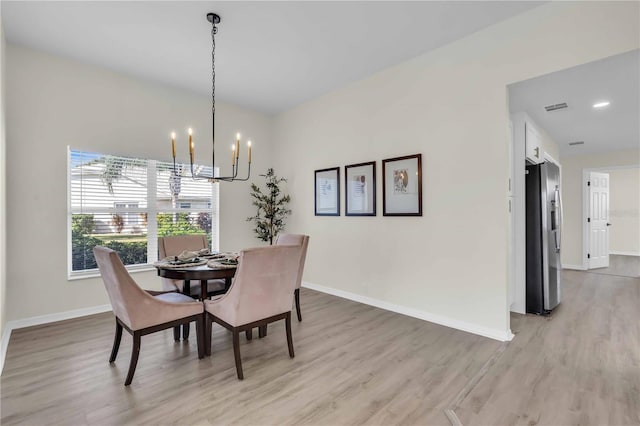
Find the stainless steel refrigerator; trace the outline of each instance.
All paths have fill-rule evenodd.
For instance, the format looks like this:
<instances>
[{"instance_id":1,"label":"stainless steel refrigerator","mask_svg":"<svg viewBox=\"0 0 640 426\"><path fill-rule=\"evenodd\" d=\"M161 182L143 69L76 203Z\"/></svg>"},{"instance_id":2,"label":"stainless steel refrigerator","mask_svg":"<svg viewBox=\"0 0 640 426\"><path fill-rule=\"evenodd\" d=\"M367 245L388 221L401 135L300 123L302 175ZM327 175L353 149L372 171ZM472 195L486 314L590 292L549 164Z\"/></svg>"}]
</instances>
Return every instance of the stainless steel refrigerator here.
<instances>
[{"instance_id":1,"label":"stainless steel refrigerator","mask_svg":"<svg viewBox=\"0 0 640 426\"><path fill-rule=\"evenodd\" d=\"M548 314L561 302L561 262L560 258L561 248L562 216L559 169L554 163L545 162L540 164L527 166L526 185L526 309L527 313Z\"/></svg>"}]
</instances>

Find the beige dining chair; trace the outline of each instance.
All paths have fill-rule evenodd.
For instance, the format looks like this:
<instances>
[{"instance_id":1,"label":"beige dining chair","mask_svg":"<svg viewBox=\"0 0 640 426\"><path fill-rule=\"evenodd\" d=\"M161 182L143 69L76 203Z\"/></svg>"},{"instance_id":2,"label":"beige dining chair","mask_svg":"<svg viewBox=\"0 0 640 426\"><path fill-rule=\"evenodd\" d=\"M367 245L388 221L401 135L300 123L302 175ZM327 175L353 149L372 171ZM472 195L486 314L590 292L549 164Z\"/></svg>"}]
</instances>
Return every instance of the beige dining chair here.
<instances>
[{"instance_id":1,"label":"beige dining chair","mask_svg":"<svg viewBox=\"0 0 640 426\"><path fill-rule=\"evenodd\" d=\"M122 329L125 328L133 337L133 345L128 373L124 385L128 386L132 381L136 367L140 350L141 336L195 321L196 323L198 354L199 358L203 358L205 353L204 340L204 325L203 304L194 300L188 296L175 292L161 292L145 291L138 286L126 269L115 251L104 247L96 246L93 250L116 320L116 329L113 346L109 362L113 363L116 359L122 335Z\"/></svg>"},{"instance_id":2,"label":"beige dining chair","mask_svg":"<svg viewBox=\"0 0 640 426\"><path fill-rule=\"evenodd\" d=\"M309 240L309 236L300 234L278 234L275 245L290 245L301 246L302 250L300 251L298 272L296 286L294 293L295 302L298 321L302 321L300 305L300 291L306 256Z\"/></svg>"},{"instance_id":3,"label":"beige dining chair","mask_svg":"<svg viewBox=\"0 0 640 426\"><path fill-rule=\"evenodd\" d=\"M226 294L215 299L205 301L206 320L205 339L206 354L211 355L211 333L212 323L216 322L231 331L233 335L233 344L236 369L238 379L243 379L239 342L239 334L243 331L247 332L256 327L261 327L272 322L284 319L289 353L290 357L295 357L291 333L291 294L295 290L301 246L270 246L248 249L240 251L238 268L232 286Z\"/></svg>"},{"instance_id":4,"label":"beige dining chair","mask_svg":"<svg viewBox=\"0 0 640 426\"><path fill-rule=\"evenodd\" d=\"M174 236L158 237L158 244L159 260L167 257L180 255L184 251L198 251L208 247L206 235L178 235ZM220 294L225 291L225 280L216 279L207 281L207 294L210 296ZM184 281L162 278L162 284L164 291L177 290L182 293L184 288ZM190 285L189 290L189 295L194 298L200 298L200 285Z\"/></svg>"}]
</instances>

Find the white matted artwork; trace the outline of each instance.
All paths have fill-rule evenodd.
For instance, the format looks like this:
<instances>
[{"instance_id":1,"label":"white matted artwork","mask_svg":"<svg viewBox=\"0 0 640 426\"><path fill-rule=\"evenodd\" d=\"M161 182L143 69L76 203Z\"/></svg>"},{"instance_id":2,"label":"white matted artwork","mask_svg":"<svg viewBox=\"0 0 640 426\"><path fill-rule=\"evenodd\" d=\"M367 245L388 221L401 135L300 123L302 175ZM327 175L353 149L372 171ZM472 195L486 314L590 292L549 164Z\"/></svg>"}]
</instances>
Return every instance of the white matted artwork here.
<instances>
[{"instance_id":1,"label":"white matted artwork","mask_svg":"<svg viewBox=\"0 0 640 426\"><path fill-rule=\"evenodd\" d=\"M367 162L345 166L345 215L350 216L376 216L376 162Z\"/></svg>"},{"instance_id":2,"label":"white matted artwork","mask_svg":"<svg viewBox=\"0 0 640 426\"><path fill-rule=\"evenodd\" d=\"M394 158L383 160L383 216L422 216L422 183L421 154L407 156Z\"/></svg>"},{"instance_id":3,"label":"white matted artwork","mask_svg":"<svg viewBox=\"0 0 640 426\"><path fill-rule=\"evenodd\" d=\"M340 190L339 167L334 168L324 169L315 171L315 216L340 216Z\"/></svg>"}]
</instances>

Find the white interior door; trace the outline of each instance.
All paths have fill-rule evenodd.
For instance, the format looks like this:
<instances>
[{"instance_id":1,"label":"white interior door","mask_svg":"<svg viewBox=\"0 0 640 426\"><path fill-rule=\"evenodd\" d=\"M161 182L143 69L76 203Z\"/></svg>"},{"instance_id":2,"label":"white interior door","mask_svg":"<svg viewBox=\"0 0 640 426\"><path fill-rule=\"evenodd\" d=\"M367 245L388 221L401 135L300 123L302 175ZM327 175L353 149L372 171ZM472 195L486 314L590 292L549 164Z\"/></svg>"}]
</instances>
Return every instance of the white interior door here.
<instances>
[{"instance_id":1,"label":"white interior door","mask_svg":"<svg viewBox=\"0 0 640 426\"><path fill-rule=\"evenodd\" d=\"M607 267L609 266L609 180L609 173L590 172L589 177L589 221L588 225L589 229L589 252L588 269Z\"/></svg>"}]
</instances>

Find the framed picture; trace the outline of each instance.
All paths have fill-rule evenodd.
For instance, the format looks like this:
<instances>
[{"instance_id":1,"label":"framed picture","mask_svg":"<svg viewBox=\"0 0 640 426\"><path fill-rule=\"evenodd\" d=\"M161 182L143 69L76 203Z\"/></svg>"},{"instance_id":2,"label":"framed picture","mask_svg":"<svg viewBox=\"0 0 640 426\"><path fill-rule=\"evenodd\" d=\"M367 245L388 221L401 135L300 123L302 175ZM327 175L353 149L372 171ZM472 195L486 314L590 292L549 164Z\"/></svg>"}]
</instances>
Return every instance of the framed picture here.
<instances>
[{"instance_id":1,"label":"framed picture","mask_svg":"<svg viewBox=\"0 0 640 426\"><path fill-rule=\"evenodd\" d=\"M340 188L339 167L315 170L315 216L340 216Z\"/></svg>"},{"instance_id":2,"label":"framed picture","mask_svg":"<svg viewBox=\"0 0 640 426\"><path fill-rule=\"evenodd\" d=\"M383 169L383 216L422 216L422 183L421 154L407 156L388 159L382 161Z\"/></svg>"},{"instance_id":3,"label":"framed picture","mask_svg":"<svg viewBox=\"0 0 640 426\"><path fill-rule=\"evenodd\" d=\"M367 162L345 166L345 216L376 216L376 162Z\"/></svg>"}]
</instances>

